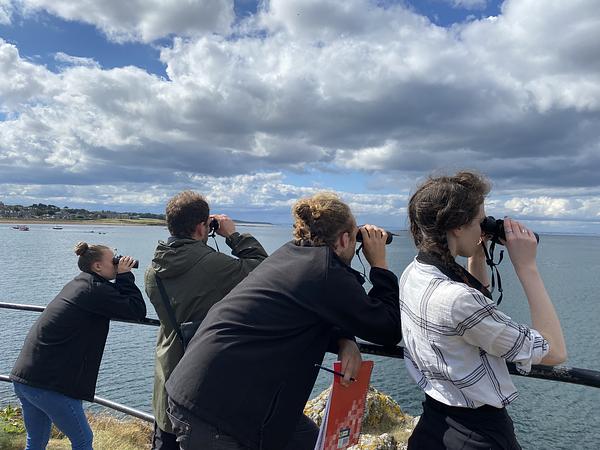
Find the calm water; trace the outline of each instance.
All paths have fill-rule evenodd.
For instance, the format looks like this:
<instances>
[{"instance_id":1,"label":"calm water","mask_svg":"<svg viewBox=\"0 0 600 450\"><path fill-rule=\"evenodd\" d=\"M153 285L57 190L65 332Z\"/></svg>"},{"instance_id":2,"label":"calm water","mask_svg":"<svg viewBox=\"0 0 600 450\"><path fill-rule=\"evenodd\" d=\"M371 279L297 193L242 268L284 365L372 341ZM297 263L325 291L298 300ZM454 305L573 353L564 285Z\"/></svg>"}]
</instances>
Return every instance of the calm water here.
<instances>
[{"instance_id":1,"label":"calm water","mask_svg":"<svg viewBox=\"0 0 600 450\"><path fill-rule=\"evenodd\" d=\"M64 230L52 230L50 225L33 225L30 232L20 232L0 223L0 239L4 249L0 255L0 301L41 305L46 305L70 279L78 273L72 247L80 240L117 247L120 253L133 255L139 259L141 269L135 272L138 285L143 290L143 269L149 265L157 240L167 238L167 229L160 227L64 226ZM600 346L598 341L600 320L600 237L555 236L545 235L539 249L539 267L561 319L569 351L568 366L600 370ZM509 408L520 441L524 448L547 449L600 449L600 389L553 382L514 377L521 396ZM153 365L153 350L157 331L155 327L112 323L100 372L97 395L150 412ZM409 414L420 415L422 394L408 378L402 360L367 356L376 362L372 382L375 387L391 395ZM0 346L0 374L8 374L20 350L23 340L37 313L0 309L0 328L2 335ZM505 295L501 308L518 321L528 321L528 306L508 260L501 265ZM389 247L388 258L392 270L398 274L414 257L414 249L407 235L402 233ZM270 253L291 238L289 229L277 227L241 227L237 230L254 233ZM0 383L0 404L17 403L9 383ZM315 386L314 395L326 387L331 379L323 373ZM229 250L220 237L218 243L221 250ZM151 305L148 301L149 317L156 317ZM359 262L354 260L355 267L360 268Z\"/></svg>"}]
</instances>

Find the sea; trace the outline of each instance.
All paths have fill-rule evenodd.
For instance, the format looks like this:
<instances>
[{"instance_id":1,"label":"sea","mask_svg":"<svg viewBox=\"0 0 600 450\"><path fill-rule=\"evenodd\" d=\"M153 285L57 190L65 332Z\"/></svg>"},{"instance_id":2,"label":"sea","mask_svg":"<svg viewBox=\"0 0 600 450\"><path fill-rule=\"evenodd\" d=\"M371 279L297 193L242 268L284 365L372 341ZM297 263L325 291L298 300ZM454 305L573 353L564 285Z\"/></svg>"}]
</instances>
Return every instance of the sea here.
<instances>
[{"instance_id":1,"label":"sea","mask_svg":"<svg viewBox=\"0 0 600 450\"><path fill-rule=\"evenodd\" d=\"M0 224L0 301L45 306L78 271L73 246L80 241L104 244L125 255L131 255L140 260L140 268L134 271L136 282L143 292L143 271L150 264L157 241L168 238L167 228L160 226L105 226L88 224L64 225L60 231L47 224L30 224L30 231L17 231L7 224ZM566 366L600 371L600 236L552 235L541 234L538 250L538 266L562 323L569 356ZM514 381L519 391L519 398L508 407L519 440L524 449L600 449L600 389L578 385L514 376ZM152 326L112 322L98 380L96 395L151 413L154 354L157 328ZM364 355L364 359L375 360L372 385L395 399L406 413L417 416L422 410L423 394L407 374L403 360L391 358ZM40 313L0 309L0 374L8 375L20 350L27 332ZM529 323L529 312L526 299L506 253L500 268L505 295L500 308L518 322ZM389 268L399 275L415 256L415 249L407 231L397 231L397 235L387 249ZM291 227L237 225L238 231L254 234L270 254L291 239ZM19 404L9 383L0 382L0 406ZM317 380L312 396L316 396L332 382L331 375L323 372ZM229 255L229 250L222 237L208 243ZM152 306L147 299L148 317L156 317ZM327 354L324 364L329 366L336 356ZM361 263L355 258L352 266L362 271ZM86 404L87 408L98 409L103 407Z\"/></svg>"}]
</instances>

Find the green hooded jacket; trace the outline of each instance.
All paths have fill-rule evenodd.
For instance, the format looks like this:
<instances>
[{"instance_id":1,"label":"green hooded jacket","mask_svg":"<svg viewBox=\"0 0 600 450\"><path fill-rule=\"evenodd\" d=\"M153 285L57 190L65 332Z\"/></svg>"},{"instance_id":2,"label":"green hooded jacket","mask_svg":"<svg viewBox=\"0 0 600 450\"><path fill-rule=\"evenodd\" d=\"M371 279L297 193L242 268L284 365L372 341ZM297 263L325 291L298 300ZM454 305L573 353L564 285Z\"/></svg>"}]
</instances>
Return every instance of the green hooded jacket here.
<instances>
[{"instance_id":1,"label":"green hooded jacket","mask_svg":"<svg viewBox=\"0 0 600 450\"><path fill-rule=\"evenodd\" d=\"M167 242L159 241L151 266L147 270L145 276L145 290L161 322L156 345L153 402L153 410L158 427L165 432L174 433L166 412L168 404L165 383L183 355L183 348L171 324L156 283L156 273L161 277L175 314L178 323L203 320L211 306L219 301L267 257L267 253L257 240L249 234L240 234L236 232L226 239L226 244L230 247L235 258L216 251L201 240L171 237Z\"/></svg>"}]
</instances>

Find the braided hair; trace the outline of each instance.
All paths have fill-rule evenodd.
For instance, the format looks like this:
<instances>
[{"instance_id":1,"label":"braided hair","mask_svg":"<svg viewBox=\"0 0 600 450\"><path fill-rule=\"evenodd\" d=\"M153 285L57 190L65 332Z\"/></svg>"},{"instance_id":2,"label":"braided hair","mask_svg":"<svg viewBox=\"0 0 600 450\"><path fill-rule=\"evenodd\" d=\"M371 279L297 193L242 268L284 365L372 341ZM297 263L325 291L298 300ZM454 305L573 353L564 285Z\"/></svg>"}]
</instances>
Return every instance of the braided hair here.
<instances>
[{"instance_id":1,"label":"braided hair","mask_svg":"<svg viewBox=\"0 0 600 450\"><path fill-rule=\"evenodd\" d=\"M408 209L411 233L416 246L420 251L437 255L448 269L461 273L463 272L451 253L448 245L447 232L451 230L467 224L477 216L479 209L490 189L490 183L480 174L470 171L461 171L452 176L429 177L417 190L410 199Z\"/></svg>"}]
</instances>

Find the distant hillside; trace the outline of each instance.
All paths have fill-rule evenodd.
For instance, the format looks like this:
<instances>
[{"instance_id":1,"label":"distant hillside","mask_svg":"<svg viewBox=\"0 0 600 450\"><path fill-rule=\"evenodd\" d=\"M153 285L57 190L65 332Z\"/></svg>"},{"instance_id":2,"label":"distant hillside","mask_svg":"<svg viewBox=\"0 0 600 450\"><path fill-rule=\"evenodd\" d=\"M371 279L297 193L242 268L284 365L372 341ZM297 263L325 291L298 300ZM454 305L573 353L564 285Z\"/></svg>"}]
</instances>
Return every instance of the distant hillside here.
<instances>
[{"instance_id":1,"label":"distant hillside","mask_svg":"<svg viewBox=\"0 0 600 450\"><path fill-rule=\"evenodd\" d=\"M164 214L125 212L118 212L106 210L96 211L90 211L80 208L59 207L55 205L48 205L41 203L28 206L18 205L6 205L0 201L0 218L9 219L21 219L66 220L91 220L114 219L144 219L165 220Z\"/></svg>"},{"instance_id":2,"label":"distant hillside","mask_svg":"<svg viewBox=\"0 0 600 450\"><path fill-rule=\"evenodd\" d=\"M247 221L243 220L233 219L235 223L242 224L247 224L266 225L273 225L273 224L269 222L257 221Z\"/></svg>"},{"instance_id":3,"label":"distant hillside","mask_svg":"<svg viewBox=\"0 0 600 450\"><path fill-rule=\"evenodd\" d=\"M117 212L108 210L92 211L80 208L59 207L55 205L47 205L42 203L34 204L29 206L17 205L7 205L0 201L0 220L29 221L50 221L54 222L71 221L96 221L100 223L146 224L149 225L161 225L165 224L165 214L131 212ZM241 224L272 225L271 223L259 221L247 221L234 219L234 222Z\"/></svg>"}]
</instances>

